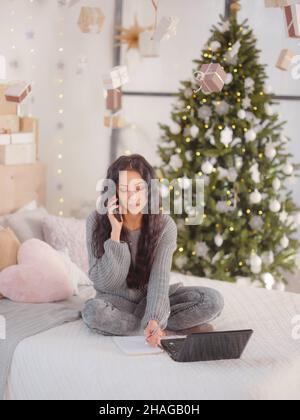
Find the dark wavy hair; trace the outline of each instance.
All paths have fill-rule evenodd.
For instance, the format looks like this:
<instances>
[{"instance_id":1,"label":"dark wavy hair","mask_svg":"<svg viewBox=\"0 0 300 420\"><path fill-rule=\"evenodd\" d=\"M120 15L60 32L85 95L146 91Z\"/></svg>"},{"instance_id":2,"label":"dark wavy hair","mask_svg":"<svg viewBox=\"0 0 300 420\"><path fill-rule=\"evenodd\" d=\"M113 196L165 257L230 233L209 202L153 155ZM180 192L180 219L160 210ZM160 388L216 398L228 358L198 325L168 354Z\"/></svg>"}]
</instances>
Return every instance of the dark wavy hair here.
<instances>
[{"instance_id":1,"label":"dark wavy hair","mask_svg":"<svg viewBox=\"0 0 300 420\"><path fill-rule=\"evenodd\" d=\"M139 239L136 256L135 267L132 259L127 279L128 288L145 289L149 281L149 278L155 255L160 235L163 228L162 213L155 214L151 214L151 180L156 179L154 168L141 155L136 154L128 156L122 156L115 161L108 169L106 179L114 181L117 186L119 182L119 171L135 171L139 173L141 177L148 185L148 211L143 213L141 233ZM110 238L112 228L107 214L101 214L97 211L97 221L93 232L92 241L92 249L96 258L100 259L104 252L104 242ZM130 245L124 225L121 232L120 240L128 243L130 249ZM108 189L107 185L101 193L103 195ZM159 209L161 209L161 197L159 194ZM107 205L108 198L104 204Z\"/></svg>"}]
</instances>

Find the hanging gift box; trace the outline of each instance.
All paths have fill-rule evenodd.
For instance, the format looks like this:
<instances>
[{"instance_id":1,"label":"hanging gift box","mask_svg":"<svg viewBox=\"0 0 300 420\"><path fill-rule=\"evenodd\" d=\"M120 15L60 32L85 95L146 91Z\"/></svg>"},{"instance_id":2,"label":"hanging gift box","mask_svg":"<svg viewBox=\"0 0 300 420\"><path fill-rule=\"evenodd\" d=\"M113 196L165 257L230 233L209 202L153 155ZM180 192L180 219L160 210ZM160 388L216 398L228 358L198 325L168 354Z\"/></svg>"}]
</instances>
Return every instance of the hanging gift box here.
<instances>
[{"instance_id":1,"label":"hanging gift box","mask_svg":"<svg viewBox=\"0 0 300 420\"><path fill-rule=\"evenodd\" d=\"M118 89L107 90L106 104L106 108L109 110L114 111L119 111L122 107L122 92Z\"/></svg>"},{"instance_id":2,"label":"hanging gift box","mask_svg":"<svg viewBox=\"0 0 300 420\"><path fill-rule=\"evenodd\" d=\"M155 40L151 31L145 31L140 34L139 39L139 49L141 56L146 57L158 57L160 53L160 45L159 41Z\"/></svg>"},{"instance_id":3,"label":"hanging gift box","mask_svg":"<svg viewBox=\"0 0 300 420\"><path fill-rule=\"evenodd\" d=\"M170 16L172 17L163 17L160 21L154 33L153 38L156 41L161 41L164 39L168 39L176 35L177 31L177 27L180 19L174 16Z\"/></svg>"},{"instance_id":4,"label":"hanging gift box","mask_svg":"<svg viewBox=\"0 0 300 420\"><path fill-rule=\"evenodd\" d=\"M23 102L26 97L31 93L32 89L31 84L29 83L23 82L11 86L6 89L5 92L5 97L8 102L12 102L20 104L22 102Z\"/></svg>"},{"instance_id":5,"label":"hanging gift box","mask_svg":"<svg viewBox=\"0 0 300 420\"><path fill-rule=\"evenodd\" d=\"M282 50L279 56L276 66L278 68L285 71L288 70L291 64L293 58L295 54L291 51L291 50L286 49Z\"/></svg>"},{"instance_id":6,"label":"hanging gift box","mask_svg":"<svg viewBox=\"0 0 300 420\"><path fill-rule=\"evenodd\" d=\"M128 71L126 66L118 66L113 68L109 74L105 74L103 77L103 81L104 87L106 90L110 90L119 88L129 82L129 80Z\"/></svg>"},{"instance_id":7,"label":"hanging gift box","mask_svg":"<svg viewBox=\"0 0 300 420\"><path fill-rule=\"evenodd\" d=\"M197 93L201 91L205 94L211 94L209 93L219 92L223 89L227 75L224 69L220 64L216 63L212 63L210 64L205 64L201 66L200 71L198 71L194 74L195 82L199 85L199 89L194 92Z\"/></svg>"},{"instance_id":8,"label":"hanging gift box","mask_svg":"<svg viewBox=\"0 0 300 420\"><path fill-rule=\"evenodd\" d=\"M5 92L9 86L12 86L9 84L0 84L0 116L3 115L17 115L18 111L18 104L6 101Z\"/></svg>"},{"instance_id":9,"label":"hanging gift box","mask_svg":"<svg viewBox=\"0 0 300 420\"><path fill-rule=\"evenodd\" d=\"M104 117L104 126L108 128L116 129L120 129L124 127L125 126L125 122L122 116L120 115L107 115L105 116Z\"/></svg>"},{"instance_id":10,"label":"hanging gift box","mask_svg":"<svg viewBox=\"0 0 300 420\"><path fill-rule=\"evenodd\" d=\"M284 7L283 12L284 10L284 15L285 23L287 31L287 35L291 38L300 38L300 3Z\"/></svg>"},{"instance_id":11,"label":"hanging gift box","mask_svg":"<svg viewBox=\"0 0 300 420\"><path fill-rule=\"evenodd\" d=\"M82 7L78 22L80 29L83 33L100 33L102 29L105 19L105 17L101 9L96 7Z\"/></svg>"}]
</instances>

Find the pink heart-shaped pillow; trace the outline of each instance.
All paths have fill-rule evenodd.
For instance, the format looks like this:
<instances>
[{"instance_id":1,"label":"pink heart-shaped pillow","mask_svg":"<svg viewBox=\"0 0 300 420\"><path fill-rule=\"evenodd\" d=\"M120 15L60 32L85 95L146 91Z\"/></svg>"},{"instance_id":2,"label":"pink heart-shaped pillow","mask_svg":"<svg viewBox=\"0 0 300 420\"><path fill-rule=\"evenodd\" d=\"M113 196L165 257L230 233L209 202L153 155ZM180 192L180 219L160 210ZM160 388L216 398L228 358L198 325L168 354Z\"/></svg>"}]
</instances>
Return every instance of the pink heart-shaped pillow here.
<instances>
[{"instance_id":1,"label":"pink heart-shaped pillow","mask_svg":"<svg viewBox=\"0 0 300 420\"><path fill-rule=\"evenodd\" d=\"M0 272L0 293L11 300L16 302L31 303L46 303L59 301L67 299L73 295L73 285L63 261L57 251L43 241L36 239L31 239L24 242L21 246L18 253L18 265L12 266Z\"/></svg>"}]
</instances>

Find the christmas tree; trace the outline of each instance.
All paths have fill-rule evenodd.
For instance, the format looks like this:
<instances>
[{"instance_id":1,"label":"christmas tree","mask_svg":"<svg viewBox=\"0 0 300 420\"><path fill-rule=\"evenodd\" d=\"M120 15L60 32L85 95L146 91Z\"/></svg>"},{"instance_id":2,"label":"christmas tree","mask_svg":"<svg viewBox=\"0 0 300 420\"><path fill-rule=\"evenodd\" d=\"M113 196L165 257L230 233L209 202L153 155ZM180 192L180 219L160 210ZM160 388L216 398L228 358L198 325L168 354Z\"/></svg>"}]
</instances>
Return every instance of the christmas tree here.
<instances>
[{"instance_id":1,"label":"christmas tree","mask_svg":"<svg viewBox=\"0 0 300 420\"><path fill-rule=\"evenodd\" d=\"M299 215L287 182L298 173L299 166L290 164L291 155L286 152L288 139L283 134L284 122L280 122L274 107L276 103L266 76L265 66L259 63L259 51L256 46L257 41L246 21L239 25L236 14L232 14L228 19L221 17L220 23L212 28L210 38L202 53L202 58L194 61L197 65L191 78L183 82L172 110L172 122L170 126L161 124L162 136L158 152L164 164L158 173L163 187L165 180L205 178L205 213L202 225L186 225L190 215L188 210L174 217L178 227L178 249L174 256L173 270L188 274L234 282L240 278L271 288L284 286L284 271L295 271L299 245L295 235ZM194 75L202 66L209 63L220 63L228 75L222 92L207 95L198 90ZM171 213L176 198L171 192Z\"/></svg>"}]
</instances>

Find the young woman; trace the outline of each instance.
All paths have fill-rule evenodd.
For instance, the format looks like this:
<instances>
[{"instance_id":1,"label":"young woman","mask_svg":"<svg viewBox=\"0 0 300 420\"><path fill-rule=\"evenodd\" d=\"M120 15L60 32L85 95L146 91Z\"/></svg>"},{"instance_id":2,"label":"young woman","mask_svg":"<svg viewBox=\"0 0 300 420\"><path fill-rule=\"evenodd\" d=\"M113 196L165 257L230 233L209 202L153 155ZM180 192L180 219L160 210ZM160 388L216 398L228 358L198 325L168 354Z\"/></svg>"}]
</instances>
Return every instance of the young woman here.
<instances>
[{"instance_id":1,"label":"young woman","mask_svg":"<svg viewBox=\"0 0 300 420\"><path fill-rule=\"evenodd\" d=\"M177 247L177 228L173 219L167 214L151 214L151 180L155 179L155 171L141 155L121 156L108 170L107 179L115 182L117 194L108 201L106 215L96 210L87 218L87 242L89 261L89 275L97 292L96 298L88 301L82 313L83 320L90 329L104 335L132 335L142 326L148 343L155 348L160 342L161 336L172 334L187 334L192 332L211 331L212 327L208 324L222 313L224 302L221 295L217 290L201 287L186 287L181 283L169 284L173 254ZM114 214L117 210L121 215L118 220Z\"/></svg>"}]
</instances>

